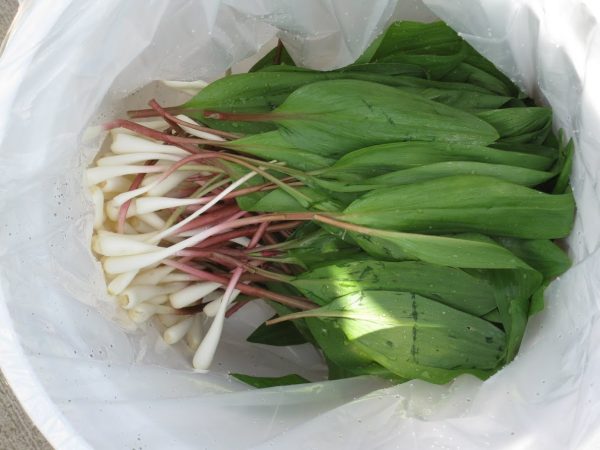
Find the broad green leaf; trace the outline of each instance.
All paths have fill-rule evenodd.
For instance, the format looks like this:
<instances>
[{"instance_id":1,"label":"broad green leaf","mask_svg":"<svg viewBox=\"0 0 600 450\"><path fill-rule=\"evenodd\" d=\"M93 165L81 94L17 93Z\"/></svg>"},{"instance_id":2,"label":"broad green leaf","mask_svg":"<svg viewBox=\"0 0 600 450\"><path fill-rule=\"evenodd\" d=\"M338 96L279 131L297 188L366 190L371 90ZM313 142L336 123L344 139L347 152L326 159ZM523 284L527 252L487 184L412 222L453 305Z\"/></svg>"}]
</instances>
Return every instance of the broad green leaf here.
<instances>
[{"instance_id":1,"label":"broad green leaf","mask_svg":"<svg viewBox=\"0 0 600 450\"><path fill-rule=\"evenodd\" d=\"M486 163L507 165L539 170L547 169L553 161L546 157L524 153L510 152L479 146L475 146L461 143L427 142L411 141L413 142L397 142L366 147L348 153L337 160L333 166L314 172L319 175L351 181L355 181L389 173L394 171L416 167L434 163L449 161L470 161Z\"/></svg>"},{"instance_id":2,"label":"broad green leaf","mask_svg":"<svg viewBox=\"0 0 600 450\"><path fill-rule=\"evenodd\" d=\"M405 90L422 96L428 99L442 103L456 108L461 110L475 113L480 111L499 108L506 104L512 98L493 94L483 94L470 91L450 90L431 88L420 90L413 88L410 90L403 88Z\"/></svg>"},{"instance_id":3,"label":"broad green leaf","mask_svg":"<svg viewBox=\"0 0 600 450\"><path fill-rule=\"evenodd\" d=\"M223 144L228 148L246 154L255 156L267 161L277 161L285 163L286 166L301 170L313 170L326 167L334 163L334 159L324 157L309 151L303 151L295 148L283 139L278 130L248 136Z\"/></svg>"},{"instance_id":4,"label":"broad green leaf","mask_svg":"<svg viewBox=\"0 0 600 450\"><path fill-rule=\"evenodd\" d=\"M366 73L374 75L382 75L391 76L401 75L405 77L397 77L402 79L407 76L420 78L425 78L426 74L425 70L417 65L402 63L358 63L358 62L338 70L336 71L348 74L355 73L357 74Z\"/></svg>"},{"instance_id":5,"label":"broad green leaf","mask_svg":"<svg viewBox=\"0 0 600 450\"><path fill-rule=\"evenodd\" d=\"M368 180L371 185L375 184L392 185L400 185L409 184L456 175L480 175L492 177L524 186L536 186L548 180L554 176L554 173L535 170L519 167L505 165L474 162L451 161L449 162L440 162L388 173Z\"/></svg>"},{"instance_id":6,"label":"broad green leaf","mask_svg":"<svg viewBox=\"0 0 600 450\"><path fill-rule=\"evenodd\" d=\"M533 268L538 271L547 279L552 279L560 275L570 268L571 262L569 258L564 251L550 240L526 240L510 238L496 238L497 241Z\"/></svg>"},{"instance_id":7,"label":"broad green leaf","mask_svg":"<svg viewBox=\"0 0 600 450\"><path fill-rule=\"evenodd\" d=\"M380 364L400 376L411 379L418 378L437 383L444 383L461 373L474 373L482 377L490 375L499 365L505 354L505 334L492 324L470 314L464 313L427 298L408 292L363 290L337 299L318 309L294 314L290 318L300 318L317 317L330 320L339 327L351 342Z\"/></svg>"},{"instance_id":8,"label":"broad green leaf","mask_svg":"<svg viewBox=\"0 0 600 450\"><path fill-rule=\"evenodd\" d=\"M525 153L537 155L547 158L548 160L555 161L558 156L558 149L544 145L516 143L497 142L490 145L490 147L511 152Z\"/></svg>"},{"instance_id":9,"label":"broad green leaf","mask_svg":"<svg viewBox=\"0 0 600 450\"><path fill-rule=\"evenodd\" d=\"M496 129L503 140L517 143L521 142L526 143L530 142L540 144L544 141L550 129L552 120L552 113L549 108L537 107L529 107L527 108L509 108L487 111L478 113L477 116L489 123Z\"/></svg>"},{"instance_id":10,"label":"broad green leaf","mask_svg":"<svg viewBox=\"0 0 600 450\"><path fill-rule=\"evenodd\" d=\"M305 268L312 268L337 261L358 256L362 252L359 248L321 229L320 229L310 236L300 241L297 246L288 251L287 255Z\"/></svg>"},{"instance_id":11,"label":"broad green leaf","mask_svg":"<svg viewBox=\"0 0 600 450\"><path fill-rule=\"evenodd\" d=\"M528 314L530 316L542 311L545 307L544 294L546 289L551 282L547 279L533 294L530 302L530 306Z\"/></svg>"},{"instance_id":12,"label":"broad green leaf","mask_svg":"<svg viewBox=\"0 0 600 450\"><path fill-rule=\"evenodd\" d=\"M244 383L259 389L265 388L310 383L310 381L296 374L291 374L280 377L260 377L236 373L230 373L230 376Z\"/></svg>"},{"instance_id":13,"label":"broad green leaf","mask_svg":"<svg viewBox=\"0 0 600 450\"><path fill-rule=\"evenodd\" d=\"M553 191L554 194L561 194L567 192L569 188L569 180L572 169L574 150L574 144L571 139L564 148L561 148L557 169L559 172Z\"/></svg>"},{"instance_id":14,"label":"broad green leaf","mask_svg":"<svg viewBox=\"0 0 600 450\"><path fill-rule=\"evenodd\" d=\"M393 377L391 373L377 363L358 347L347 339L344 333L340 328L330 321L325 321L318 318L307 318L305 321L312 334L318 346L321 350L329 364L333 363L334 367L333 373L330 368L330 379L335 379L339 376L341 371L347 376L374 375L389 379Z\"/></svg>"},{"instance_id":15,"label":"broad green leaf","mask_svg":"<svg viewBox=\"0 0 600 450\"><path fill-rule=\"evenodd\" d=\"M285 100L289 94L299 87L320 79L327 79L328 75L324 73L312 72L305 73L277 72L255 72L233 75L219 79L210 84L182 106L189 116L214 128L243 133L257 133L274 129L272 124L260 122L218 121L204 117L203 111L216 109L220 111L242 113L257 113L271 111Z\"/></svg>"},{"instance_id":16,"label":"broad green leaf","mask_svg":"<svg viewBox=\"0 0 600 450\"><path fill-rule=\"evenodd\" d=\"M383 63L399 63L417 66L422 68L426 73L428 78L435 80L440 80L463 62L465 56L463 51L460 50L455 53L446 55L422 54L392 53L377 60Z\"/></svg>"},{"instance_id":17,"label":"broad green leaf","mask_svg":"<svg viewBox=\"0 0 600 450\"><path fill-rule=\"evenodd\" d=\"M466 51L465 63L477 68L485 72L494 78L502 82L506 87L508 92L515 97L520 96L521 95L518 87L491 62L479 53L472 47L469 44L465 43Z\"/></svg>"},{"instance_id":18,"label":"broad green leaf","mask_svg":"<svg viewBox=\"0 0 600 450\"><path fill-rule=\"evenodd\" d=\"M479 68L465 62L461 62L451 71L444 76L443 80L446 81L462 82L474 84L502 96L514 96L516 93L513 84L507 84L501 79Z\"/></svg>"},{"instance_id":19,"label":"broad green leaf","mask_svg":"<svg viewBox=\"0 0 600 450\"><path fill-rule=\"evenodd\" d=\"M486 280L494 286L494 294L498 309L507 338L506 353L506 362L510 362L517 353L524 334L528 318L530 306L530 297L541 287L542 277L537 271L498 270L481 270L472 272L474 275L477 271L479 276Z\"/></svg>"},{"instance_id":20,"label":"broad green leaf","mask_svg":"<svg viewBox=\"0 0 600 450\"><path fill-rule=\"evenodd\" d=\"M424 54L451 54L461 50L464 42L457 33L441 21L429 23L425 23L409 21L398 21L390 25L384 34L371 60L376 61L393 53Z\"/></svg>"},{"instance_id":21,"label":"broad green leaf","mask_svg":"<svg viewBox=\"0 0 600 450\"><path fill-rule=\"evenodd\" d=\"M414 140L453 142L466 142L485 145L495 141L499 135L490 125L472 115L444 105L382 85L358 80L335 80L313 83L296 90L284 103L271 114L264 115L264 120L276 121L285 139L297 148L318 151L327 156L338 156L355 149L381 143Z\"/></svg>"},{"instance_id":22,"label":"broad green leaf","mask_svg":"<svg viewBox=\"0 0 600 450\"><path fill-rule=\"evenodd\" d=\"M319 304L325 304L338 297L363 290L385 290L408 291L427 297L453 307L479 316L487 313L497 306L490 284L459 269L413 261L393 262L366 259L361 261L344 262L316 268L299 275L289 282L307 297Z\"/></svg>"},{"instance_id":23,"label":"broad green leaf","mask_svg":"<svg viewBox=\"0 0 600 450\"><path fill-rule=\"evenodd\" d=\"M551 195L489 177L470 175L461 175L422 182L409 185L388 187L366 193L344 210L341 220L369 227L409 232L439 234L467 232L532 239L544 239L566 237L570 232L574 216L574 200L571 194Z\"/></svg>"},{"instance_id":24,"label":"broad green leaf","mask_svg":"<svg viewBox=\"0 0 600 450\"><path fill-rule=\"evenodd\" d=\"M351 233L352 238L369 254L377 259L394 261L415 260L437 265L467 269L471 268L486 269L516 269L533 270L529 266L512 253L492 240L483 242L462 237L458 235L453 237L445 236L437 236L398 232L383 230L369 230L369 234L356 232Z\"/></svg>"},{"instance_id":25,"label":"broad green leaf","mask_svg":"<svg viewBox=\"0 0 600 450\"><path fill-rule=\"evenodd\" d=\"M307 343L307 341L304 337L292 323L288 322L284 322L268 326L265 324L261 324L247 339L248 342L274 346L292 346Z\"/></svg>"}]
</instances>

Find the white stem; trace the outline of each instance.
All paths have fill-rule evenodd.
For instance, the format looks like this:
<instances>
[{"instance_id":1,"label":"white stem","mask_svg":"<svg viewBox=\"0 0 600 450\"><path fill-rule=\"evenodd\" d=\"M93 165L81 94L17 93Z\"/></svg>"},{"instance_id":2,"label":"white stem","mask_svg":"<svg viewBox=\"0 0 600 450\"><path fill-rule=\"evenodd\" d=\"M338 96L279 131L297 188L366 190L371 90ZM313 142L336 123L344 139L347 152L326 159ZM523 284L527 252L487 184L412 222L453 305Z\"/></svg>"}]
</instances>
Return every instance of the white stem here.
<instances>
[{"instance_id":1,"label":"white stem","mask_svg":"<svg viewBox=\"0 0 600 450\"><path fill-rule=\"evenodd\" d=\"M108 285L108 292L112 295L118 295L122 293L130 284L139 271L136 270L128 272L122 273L113 278Z\"/></svg>"},{"instance_id":2,"label":"white stem","mask_svg":"<svg viewBox=\"0 0 600 450\"><path fill-rule=\"evenodd\" d=\"M186 334L192 326L194 321L194 317L189 317L184 320L166 329L163 334L163 338L167 344L172 345L180 341Z\"/></svg>"},{"instance_id":3,"label":"white stem","mask_svg":"<svg viewBox=\"0 0 600 450\"><path fill-rule=\"evenodd\" d=\"M169 283L171 284L157 285L137 285L131 286L123 291L118 297L119 302L124 309L129 309L154 297L162 295L167 295L180 290L186 287L187 283Z\"/></svg>"},{"instance_id":4,"label":"white stem","mask_svg":"<svg viewBox=\"0 0 600 450\"><path fill-rule=\"evenodd\" d=\"M174 172L161 182L157 184L146 193L151 196L161 196L166 194L175 188L184 181L191 175L186 172Z\"/></svg>"},{"instance_id":5,"label":"white stem","mask_svg":"<svg viewBox=\"0 0 600 450\"><path fill-rule=\"evenodd\" d=\"M130 222L135 231L140 234L147 234L149 233L156 234L156 228L153 227L149 225L145 222L141 220L137 217L130 218Z\"/></svg>"},{"instance_id":6,"label":"white stem","mask_svg":"<svg viewBox=\"0 0 600 450\"><path fill-rule=\"evenodd\" d=\"M97 233L92 239L92 247L95 252L104 256L113 256L132 255L146 253L158 250L161 248L142 241L129 238L128 235L124 235L108 232L104 233Z\"/></svg>"},{"instance_id":7,"label":"white stem","mask_svg":"<svg viewBox=\"0 0 600 450\"><path fill-rule=\"evenodd\" d=\"M186 342L191 349L195 351L201 343L202 337L202 322L204 315L198 314L194 317L194 321L191 327L188 331L186 335Z\"/></svg>"},{"instance_id":8,"label":"white stem","mask_svg":"<svg viewBox=\"0 0 600 450\"><path fill-rule=\"evenodd\" d=\"M132 182L132 181L124 177L113 177L99 184L99 186L103 192L108 193L123 192L128 190Z\"/></svg>"},{"instance_id":9,"label":"white stem","mask_svg":"<svg viewBox=\"0 0 600 450\"><path fill-rule=\"evenodd\" d=\"M226 140L220 136L207 132L198 130L184 125L179 124L183 130L192 135L204 139L224 142ZM182 114L175 116L179 119L185 122L189 123L193 125L199 125L194 120L185 115Z\"/></svg>"},{"instance_id":10,"label":"white stem","mask_svg":"<svg viewBox=\"0 0 600 450\"><path fill-rule=\"evenodd\" d=\"M112 222L117 222L121 205L116 203L113 198L112 200L107 201L105 205L105 209L106 215ZM135 205L132 201L127 211L126 218L132 217L136 215Z\"/></svg>"},{"instance_id":11,"label":"white stem","mask_svg":"<svg viewBox=\"0 0 600 450\"><path fill-rule=\"evenodd\" d=\"M103 229L104 223L104 195L101 189L96 186L91 186L91 196L94 207L94 224L93 226L95 230Z\"/></svg>"},{"instance_id":12,"label":"white stem","mask_svg":"<svg viewBox=\"0 0 600 450\"><path fill-rule=\"evenodd\" d=\"M178 309L186 307L205 297L208 294L220 288L222 284L214 282L200 282L189 286L177 292L170 295L169 299L171 306Z\"/></svg>"},{"instance_id":13,"label":"white stem","mask_svg":"<svg viewBox=\"0 0 600 450\"><path fill-rule=\"evenodd\" d=\"M144 271L136 276L132 283L133 285L142 284L157 284L163 281L167 281L164 279L176 269L168 265L167 267L163 265L154 269ZM171 280L174 281L186 281L184 280Z\"/></svg>"},{"instance_id":14,"label":"white stem","mask_svg":"<svg viewBox=\"0 0 600 450\"><path fill-rule=\"evenodd\" d=\"M149 192L164 182L166 179L161 181L161 176L156 181L141 187L120 194L114 197L113 200L117 205L121 205L129 200ZM181 172L187 172L192 171L201 172L207 168L208 166L192 164L188 164L176 169ZM157 167L155 166L141 166L144 167L153 167L158 170L155 172L165 171L168 169L164 166ZM186 174L186 178L190 175Z\"/></svg>"},{"instance_id":15,"label":"white stem","mask_svg":"<svg viewBox=\"0 0 600 450\"><path fill-rule=\"evenodd\" d=\"M163 153L132 153L128 154L123 154L108 156L101 158L96 161L96 166L115 166L139 163L149 160L156 160L177 161L181 160L182 156Z\"/></svg>"},{"instance_id":16,"label":"white stem","mask_svg":"<svg viewBox=\"0 0 600 450\"><path fill-rule=\"evenodd\" d=\"M133 270L138 270L151 264L156 263L173 255L179 251L197 244L201 242L215 233L214 227L200 232L195 235L169 247L158 251L141 255L107 257L104 262L104 268L107 273L112 274L116 274ZM160 233L149 242L154 242L154 239L160 239L192 220L201 214L224 196L254 176L257 172L250 172L231 185L203 207L177 224Z\"/></svg>"},{"instance_id":17,"label":"white stem","mask_svg":"<svg viewBox=\"0 0 600 450\"><path fill-rule=\"evenodd\" d=\"M148 213L144 214L138 214L137 217L144 222L154 229L161 229L165 227L165 222L158 214L154 213ZM156 239L155 242L159 242L159 239Z\"/></svg>"},{"instance_id":18,"label":"white stem","mask_svg":"<svg viewBox=\"0 0 600 450\"><path fill-rule=\"evenodd\" d=\"M191 275L184 273L173 273L163 277L165 278L160 281L162 283L172 282L187 281L195 281L198 279Z\"/></svg>"},{"instance_id":19,"label":"white stem","mask_svg":"<svg viewBox=\"0 0 600 450\"><path fill-rule=\"evenodd\" d=\"M239 295L239 291L234 289L228 299L224 296L220 301L220 303L214 319L206 335L197 349L193 359L193 367L200 370L207 370L212 362L221 336L226 312L227 308L234 299ZM205 307L205 314L208 314Z\"/></svg>"},{"instance_id":20,"label":"white stem","mask_svg":"<svg viewBox=\"0 0 600 450\"><path fill-rule=\"evenodd\" d=\"M185 319L185 316L172 314L162 314L158 316L158 317L161 323L166 327L170 327L180 322Z\"/></svg>"},{"instance_id":21,"label":"white stem","mask_svg":"<svg viewBox=\"0 0 600 450\"><path fill-rule=\"evenodd\" d=\"M199 199L187 198L157 197L141 197L136 199L131 203L135 203L137 214L143 214L158 211L165 209L176 208L182 206L186 206L198 204L200 201Z\"/></svg>"},{"instance_id":22,"label":"white stem","mask_svg":"<svg viewBox=\"0 0 600 450\"><path fill-rule=\"evenodd\" d=\"M152 173L161 172L166 169L163 167L136 165L125 165L123 166L105 166L88 168L85 173L87 186L92 186L100 183L114 177L119 177L124 175L128 175L142 173Z\"/></svg>"},{"instance_id":23,"label":"white stem","mask_svg":"<svg viewBox=\"0 0 600 450\"><path fill-rule=\"evenodd\" d=\"M170 314L174 311L173 308L163 305L156 305L149 303L142 303L137 305L132 309L127 312L131 320L137 323L142 323L146 321L156 314Z\"/></svg>"},{"instance_id":24,"label":"white stem","mask_svg":"<svg viewBox=\"0 0 600 450\"><path fill-rule=\"evenodd\" d=\"M223 198L238 187L246 182L256 175L256 172L250 172L230 185L205 205L183 220L175 224L169 228L160 232L156 238L161 239L187 224L195 219L208 210Z\"/></svg>"},{"instance_id":25,"label":"white stem","mask_svg":"<svg viewBox=\"0 0 600 450\"><path fill-rule=\"evenodd\" d=\"M188 156L190 153L176 146L170 145L164 145L160 143L134 135L118 132L120 133L113 133L113 140L110 148L112 152L117 154L130 153L164 153L184 156Z\"/></svg>"},{"instance_id":26,"label":"white stem","mask_svg":"<svg viewBox=\"0 0 600 450\"><path fill-rule=\"evenodd\" d=\"M146 302L150 304L159 305L165 304L168 300L168 295L158 295L160 296L153 297L147 300Z\"/></svg>"}]
</instances>

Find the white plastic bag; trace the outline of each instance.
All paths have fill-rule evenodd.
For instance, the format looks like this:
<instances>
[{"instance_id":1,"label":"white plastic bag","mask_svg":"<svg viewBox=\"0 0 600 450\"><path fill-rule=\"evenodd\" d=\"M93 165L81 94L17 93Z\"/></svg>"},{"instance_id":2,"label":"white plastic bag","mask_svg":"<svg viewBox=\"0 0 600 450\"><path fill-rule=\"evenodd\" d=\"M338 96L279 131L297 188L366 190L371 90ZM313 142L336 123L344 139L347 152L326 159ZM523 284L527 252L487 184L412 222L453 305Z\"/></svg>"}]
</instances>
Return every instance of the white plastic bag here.
<instances>
[{"instance_id":1,"label":"white plastic bag","mask_svg":"<svg viewBox=\"0 0 600 450\"><path fill-rule=\"evenodd\" d=\"M305 0L301 2L289 0L59 0L23 3L0 63L0 362L3 372L32 419L56 448L274 448L359 449L368 448L557 449L600 448L600 353L598 345L600 207L598 186L600 118L595 100L600 98L600 34L596 33L599 6L582 0L425 0L433 10L532 94L552 104L557 122L577 143L573 183L578 206L576 227L569 242L576 265L549 289L546 309L531 320L520 354L512 364L484 383L465 375L445 387L416 381L392 387L377 379L363 378L255 391L225 377L228 370L257 374L301 373L314 379L323 375L323 368L311 347L275 350L245 343L244 338L269 313L257 303L226 325L226 334L215 364L215 371L207 375L193 374L183 348L166 348L153 329L131 334L118 321L117 311L106 298L100 270L89 250L91 207L84 194L82 172L98 147L99 139L89 138L89 128L122 114L126 107L143 105L149 97L165 95L155 84L136 92L153 80L218 77L228 66L253 54L278 32L297 61L314 68L336 67L351 62L390 21L400 18L427 20L433 17L417 0Z\"/></svg>"}]
</instances>

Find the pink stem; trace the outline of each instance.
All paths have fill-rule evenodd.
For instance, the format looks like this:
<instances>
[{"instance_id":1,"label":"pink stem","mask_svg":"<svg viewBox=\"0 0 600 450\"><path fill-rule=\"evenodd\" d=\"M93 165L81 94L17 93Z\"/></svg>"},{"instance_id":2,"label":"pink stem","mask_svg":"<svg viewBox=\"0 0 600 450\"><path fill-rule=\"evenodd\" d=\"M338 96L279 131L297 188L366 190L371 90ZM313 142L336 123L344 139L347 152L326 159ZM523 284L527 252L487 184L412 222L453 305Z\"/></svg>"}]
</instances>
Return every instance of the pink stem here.
<instances>
[{"instance_id":1,"label":"pink stem","mask_svg":"<svg viewBox=\"0 0 600 450\"><path fill-rule=\"evenodd\" d=\"M258 287L247 285L239 282L235 287L242 293L260 298L266 298L297 309L304 310L315 309L317 305L304 298L298 297L286 296L269 291ZM227 285L230 280L226 277L218 275L199 269L193 267L187 264L171 260L165 260L164 264L174 267L182 272L187 273L202 280L217 282L223 285Z\"/></svg>"},{"instance_id":2,"label":"pink stem","mask_svg":"<svg viewBox=\"0 0 600 450\"><path fill-rule=\"evenodd\" d=\"M177 146L191 153L198 153L199 149L195 146L190 144L219 145L219 141L204 140L195 138L188 138L170 135L128 120L118 119L104 125L104 129L109 130L121 127L150 138L162 141L169 144Z\"/></svg>"},{"instance_id":3,"label":"pink stem","mask_svg":"<svg viewBox=\"0 0 600 450\"><path fill-rule=\"evenodd\" d=\"M172 120L170 114L162 108L158 102L154 99L149 101L149 106L157 112L170 126L177 134L185 134L184 130L180 127L178 123Z\"/></svg>"},{"instance_id":4,"label":"pink stem","mask_svg":"<svg viewBox=\"0 0 600 450\"><path fill-rule=\"evenodd\" d=\"M131 204L131 200L127 200L119 209L117 225L117 232L123 235L127 213ZM138 173L130 186L128 191L131 191L135 189L139 188L145 176L145 173ZM157 160L146 161L145 165L150 166L156 164Z\"/></svg>"},{"instance_id":5,"label":"pink stem","mask_svg":"<svg viewBox=\"0 0 600 450\"><path fill-rule=\"evenodd\" d=\"M201 216L178 228L175 232L180 233L208 225L230 216L234 213L239 213L239 209L236 204L231 206L225 206L221 208L217 208L213 210L209 213Z\"/></svg>"},{"instance_id":6,"label":"pink stem","mask_svg":"<svg viewBox=\"0 0 600 450\"><path fill-rule=\"evenodd\" d=\"M258 243L269 225L269 222L264 222L260 224L253 237L247 247L248 251L249 250L253 249ZM241 302L233 305L226 313L225 317L230 317L237 311L242 308L246 304ZM240 276L243 272L243 268L240 272Z\"/></svg>"}]
</instances>

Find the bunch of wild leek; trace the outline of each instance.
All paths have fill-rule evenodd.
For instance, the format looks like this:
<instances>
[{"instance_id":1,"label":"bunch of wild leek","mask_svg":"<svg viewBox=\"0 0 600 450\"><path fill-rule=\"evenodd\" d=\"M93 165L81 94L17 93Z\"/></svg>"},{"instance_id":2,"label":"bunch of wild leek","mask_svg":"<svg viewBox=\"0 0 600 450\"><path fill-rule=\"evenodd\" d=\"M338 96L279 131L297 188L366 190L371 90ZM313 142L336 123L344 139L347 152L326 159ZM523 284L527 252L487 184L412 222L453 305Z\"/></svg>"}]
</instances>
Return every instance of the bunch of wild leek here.
<instances>
[{"instance_id":1,"label":"bunch of wild leek","mask_svg":"<svg viewBox=\"0 0 600 450\"><path fill-rule=\"evenodd\" d=\"M424 24L405 22L393 24L354 65L325 73L296 67L280 45L248 73L228 76L202 88L188 103L168 109L151 100L151 109L131 112L132 119L157 117L149 121L118 120L105 126L112 131L111 155L102 156L86 174L97 210L93 248L102 260L110 293L116 295L133 320L141 323L156 315L165 326L164 339L170 344L184 339L195 352L193 366L201 370L209 368L226 318L257 297L271 303L277 315L253 333L248 341L276 346L311 342L323 352L331 379L372 374L396 381L418 378L442 384L465 372L485 379L516 356L529 315L542 309L544 287L569 266L569 259L553 241L570 234L575 206L568 184L572 150L551 132L551 111L534 105L505 76L442 23ZM265 379L239 375L244 381L259 386L300 382L299 376Z\"/></svg>"}]
</instances>

